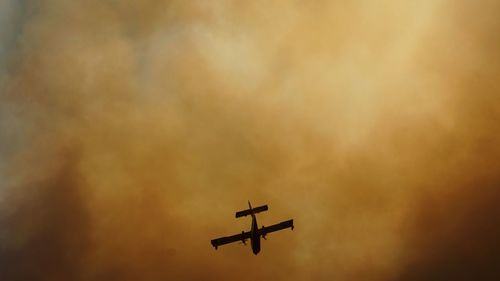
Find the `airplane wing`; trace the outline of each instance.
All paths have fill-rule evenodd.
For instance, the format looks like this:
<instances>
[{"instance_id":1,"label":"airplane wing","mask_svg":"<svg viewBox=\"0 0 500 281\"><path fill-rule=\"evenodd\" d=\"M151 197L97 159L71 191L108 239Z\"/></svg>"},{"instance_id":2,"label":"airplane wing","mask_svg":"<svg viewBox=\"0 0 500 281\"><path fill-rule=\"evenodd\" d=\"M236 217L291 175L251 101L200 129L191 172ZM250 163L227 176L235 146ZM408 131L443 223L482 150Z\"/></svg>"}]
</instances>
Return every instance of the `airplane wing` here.
<instances>
[{"instance_id":1,"label":"airplane wing","mask_svg":"<svg viewBox=\"0 0 500 281\"><path fill-rule=\"evenodd\" d=\"M281 230L288 228L291 228L293 231L294 226L293 225L293 220L288 220L283 222L269 226L260 228L259 230L259 234L263 236L264 236L269 233Z\"/></svg>"},{"instance_id":2,"label":"airplane wing","mask_svg":"<svg viewBox=\"0 0 500 281\"><path fill-rule=\"evenodd\" d=\"M249 232L242 232L242 233L230 236L224 237L219 238L211 240L211 243L213 247L215 247L216 250L218 246L219 246L227 244L234 242L241 241L243 242L251 237L251 233Z\"/></svg>"}]
</instances>

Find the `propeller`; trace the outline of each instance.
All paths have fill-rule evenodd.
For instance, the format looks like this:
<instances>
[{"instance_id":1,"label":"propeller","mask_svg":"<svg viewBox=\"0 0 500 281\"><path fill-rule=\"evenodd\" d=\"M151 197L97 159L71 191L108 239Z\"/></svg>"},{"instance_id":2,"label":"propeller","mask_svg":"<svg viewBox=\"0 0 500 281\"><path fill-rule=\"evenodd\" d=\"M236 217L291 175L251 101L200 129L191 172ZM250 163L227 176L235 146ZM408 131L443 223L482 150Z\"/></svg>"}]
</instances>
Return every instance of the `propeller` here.
<instances>
[{"instance_id":1,"label":"propeller","mask_svg":"<svg viewBox=\"0 0 500 281\"><path fill-rule=\"evenodd\" d=\"M267 240L266 236L268 235L266 234L262 234L262 238L265 240ZM264 227L266 226L262 225L262 229L266 228Z\"/></svg>"}]
</instances>

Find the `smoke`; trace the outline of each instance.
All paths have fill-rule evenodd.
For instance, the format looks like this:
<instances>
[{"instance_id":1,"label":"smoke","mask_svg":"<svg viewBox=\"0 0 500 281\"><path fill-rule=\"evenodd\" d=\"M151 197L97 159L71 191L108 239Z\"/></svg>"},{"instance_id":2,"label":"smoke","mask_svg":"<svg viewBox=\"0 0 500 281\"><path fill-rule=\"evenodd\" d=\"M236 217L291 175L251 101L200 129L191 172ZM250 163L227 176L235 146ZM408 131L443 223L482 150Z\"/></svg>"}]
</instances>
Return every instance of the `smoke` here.
<instances>
[{"instance_id":1,"label":"smoke","mask_svg":"<svg viewBox=\"0 0 500 281\"><path fill-rule=\"evenodd\" d=\"M1 1L0 32L0 280L312 280L498 280L497 224L500 213L495 200L499 196L500 116L497 78L500 73L497 4L493 2L421 1L417 3L315 1L236 2L228 1L69 1L49 0L44 3ZM270 211L259 215L259 224L267 225L293 217L297 228L268 236L258 257L239 244L212 250L209 240L248 229L248 220L234 221L233 212L243 209L248 199L256 205L268 203Z\"/></svg>"}]
</instances>

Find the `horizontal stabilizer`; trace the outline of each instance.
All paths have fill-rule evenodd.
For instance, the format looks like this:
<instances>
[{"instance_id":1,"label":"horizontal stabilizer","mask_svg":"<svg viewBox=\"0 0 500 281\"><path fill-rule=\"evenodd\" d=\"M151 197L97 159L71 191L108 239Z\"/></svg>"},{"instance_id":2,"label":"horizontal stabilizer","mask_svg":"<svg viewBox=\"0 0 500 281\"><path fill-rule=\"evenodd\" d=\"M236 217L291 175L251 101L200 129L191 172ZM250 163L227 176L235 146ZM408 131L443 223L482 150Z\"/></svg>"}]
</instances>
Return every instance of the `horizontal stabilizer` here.
<instances>
[{"instance_id":1,"label":"horizontal stabilizer","mask_svg":"<svg viewBox=\"0 0 500 281\"><path fill-rule=\"evenodd\" d=\"M267 205L263 205L263 206L256 207L254 208L241 211L237 212L236 213L235 217L237 218L249 215L253 212L252 211L255 213L259 213L260 212L269 210Z\"/></svg>"}]
</instances>

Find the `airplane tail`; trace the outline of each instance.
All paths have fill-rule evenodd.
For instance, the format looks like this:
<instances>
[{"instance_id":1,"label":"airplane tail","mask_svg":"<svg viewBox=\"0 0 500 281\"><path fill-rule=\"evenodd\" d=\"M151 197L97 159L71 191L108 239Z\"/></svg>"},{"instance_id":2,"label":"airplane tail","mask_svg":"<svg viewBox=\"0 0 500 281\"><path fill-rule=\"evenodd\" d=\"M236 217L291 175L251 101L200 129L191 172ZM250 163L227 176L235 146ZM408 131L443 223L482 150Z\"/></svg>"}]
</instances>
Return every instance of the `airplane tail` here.
<instances>
[{"instance_id":1,"label":"airplane tail","mask_svg":"<svg viewBox=\"0 0 500 281\"><path fill-rule=\"evenodd\" d=\"M249 209L237 212L236 211L235 217L237 218L249 215L251 215L253 211L253 213L257 213L269 210L267 205L265 205L253 208L250 203L248 201Z\"/></svg>"}]
</instances>

